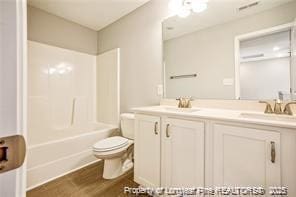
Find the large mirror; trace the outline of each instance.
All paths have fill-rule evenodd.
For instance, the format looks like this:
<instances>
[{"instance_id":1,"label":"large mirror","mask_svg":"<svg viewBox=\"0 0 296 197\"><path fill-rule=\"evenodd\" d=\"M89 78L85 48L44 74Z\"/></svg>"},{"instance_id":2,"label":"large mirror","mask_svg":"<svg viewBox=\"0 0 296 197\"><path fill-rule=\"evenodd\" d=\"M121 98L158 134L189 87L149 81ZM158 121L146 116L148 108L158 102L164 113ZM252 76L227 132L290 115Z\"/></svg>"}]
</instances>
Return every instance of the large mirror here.
<instances>
[{"instance_id":1,"label":"large mirror","mask_svg":"<svg viewBox=\"0 0 296 197\"><path fill-rule=\"evenodd\" d=\"M164 87L166 98L189 97L201 99L238 99L251 100L274 99L280 96L286 99L291 99L295 93L296 88L295 49L295 36L296 0L185 0L175 0L181 3L175 15L168 18L163 22L163 45ZM207 5L196 11L190 6L199 1Z\"/></svg>"}]
</instances>

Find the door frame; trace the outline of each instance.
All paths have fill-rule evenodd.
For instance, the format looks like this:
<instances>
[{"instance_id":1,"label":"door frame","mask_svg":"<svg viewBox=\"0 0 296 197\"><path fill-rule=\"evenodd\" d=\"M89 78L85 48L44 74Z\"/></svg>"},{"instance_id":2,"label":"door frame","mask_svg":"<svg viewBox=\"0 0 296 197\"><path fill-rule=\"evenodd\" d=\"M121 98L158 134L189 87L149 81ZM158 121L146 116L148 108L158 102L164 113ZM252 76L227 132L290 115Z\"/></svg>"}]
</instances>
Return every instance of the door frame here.
<instances>
[{"instance_id":1,"label":"door frame","mask_svg":"<svg viewBox=\"0 0 296 197\"><path fill-rule=\"evenodd\" d=\"M291 29L294 25L294 22L290 22L292 23L288 23L281 25L276 26L269 28L264 29L257 31L252 32L245 34L239 35L234 38L234 49L235 67L235 99L240 99L240 54L240 42L249 39L254 38L271 34L287 30Z\"/></svg>"},{"instance_id":2,"label":"door frame","mask_svg":"<svg viewBox=\"0 0 296 197\"><path fill-rule=\"evenodd\" d=\"M15 0L16 6L16 15L17 13L16 20L17 30L16 34L17 44L17 52L16 56L17 62L17 93L18 91L17 98L17 134L22 135L27 142L27 88L28 90L27 83L27 0ZM27 163L25 158L24 164L20 168L16 170L16 196L20 196L25 197L26 195L26 169Z\"/></svg>"}]
</instances>

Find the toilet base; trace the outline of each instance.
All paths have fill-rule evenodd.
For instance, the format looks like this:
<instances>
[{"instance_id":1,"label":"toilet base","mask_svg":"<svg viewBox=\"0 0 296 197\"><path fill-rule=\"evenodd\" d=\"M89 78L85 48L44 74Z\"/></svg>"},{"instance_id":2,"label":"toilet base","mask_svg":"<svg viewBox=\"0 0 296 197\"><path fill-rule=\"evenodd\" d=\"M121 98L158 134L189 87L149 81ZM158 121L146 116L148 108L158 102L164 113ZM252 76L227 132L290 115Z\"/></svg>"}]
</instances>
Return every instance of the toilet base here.
<instances>
[{"instance_id":1,"label":"toilet base","mask_svg":"<svg viewBox=\"0 0 296 197\"><path fill-rule=\"evenodd\" d=\"M124 162L119 156L119 158L107 159L104 160L104 164L103 177L105 179L113 179L118 177L122 175L133 167L133 163L130 159L126 159Z\"/></svg>"}]
</instances>

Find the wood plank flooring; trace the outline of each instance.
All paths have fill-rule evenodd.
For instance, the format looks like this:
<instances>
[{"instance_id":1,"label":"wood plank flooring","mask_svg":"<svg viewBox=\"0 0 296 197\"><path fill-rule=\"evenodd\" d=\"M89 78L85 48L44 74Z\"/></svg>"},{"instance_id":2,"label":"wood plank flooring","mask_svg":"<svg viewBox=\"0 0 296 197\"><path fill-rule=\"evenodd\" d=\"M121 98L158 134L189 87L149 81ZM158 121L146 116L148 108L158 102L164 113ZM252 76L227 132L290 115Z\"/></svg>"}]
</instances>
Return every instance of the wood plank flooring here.
<instances>
[{"instance_id":1,"label":"wood plank flooring","mask_svg":"<svg viewBox=\"0 0 296 197\"><path fill-rule=\"evenodd\" d=\"M103 168L103 162L101 161L91 165L45 184L27 192L27 197L118 197L135 196L130 194L124 194L124 190L123 190L125 186L130 187L138 187L138 184L133 181L133 170L120 177L116 179L110 180L106 180L102 178Z\"/></svg>"}]
</instances>

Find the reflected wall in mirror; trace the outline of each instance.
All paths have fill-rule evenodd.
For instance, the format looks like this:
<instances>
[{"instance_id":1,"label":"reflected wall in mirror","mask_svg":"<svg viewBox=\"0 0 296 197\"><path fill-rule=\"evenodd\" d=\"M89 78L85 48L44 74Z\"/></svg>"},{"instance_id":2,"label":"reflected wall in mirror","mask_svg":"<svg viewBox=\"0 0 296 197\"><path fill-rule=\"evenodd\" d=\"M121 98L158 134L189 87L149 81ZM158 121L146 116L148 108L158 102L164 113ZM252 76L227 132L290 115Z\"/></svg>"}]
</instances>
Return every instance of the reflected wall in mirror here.
<instances>
[{"instance_id":1,"label":"reflected wall in mirror","mask_svg":"<svg viewBox=\"0 0 296 197\"><path fill-rule=\"evenodd\" d=\"M192 12L189 16L182 18L177 15L170 17L163 22L163 45L165 98L190 97L201 99L245 99L249 100L274 99L278 97L279 93L283 94L287 99L291 99L291 92L295 92L295 59L295 36L296 0L259 0L255 1L243 0L208 0L208 9L199 13Z\"/></svg>"},{"instance_id":2,"label":"reflected wall in mirror","mask_svg":"<svg viewBox=\"0 0 296 197\"><path fill-rule=\"evenodd\" d=\"M257 99L259 100L275 98L280 94L286 95L286 98L290 93L291 87L293 86L290 74L291 62L291 36L292 30L290 25L283 25L264 31L241 36L236 39L236 41L239 46L238 51L235 52L239 59L236 70L239 72L236 77L238 81L236 95L237 98L244 99Z\"/></svg>"}]
</instances>

